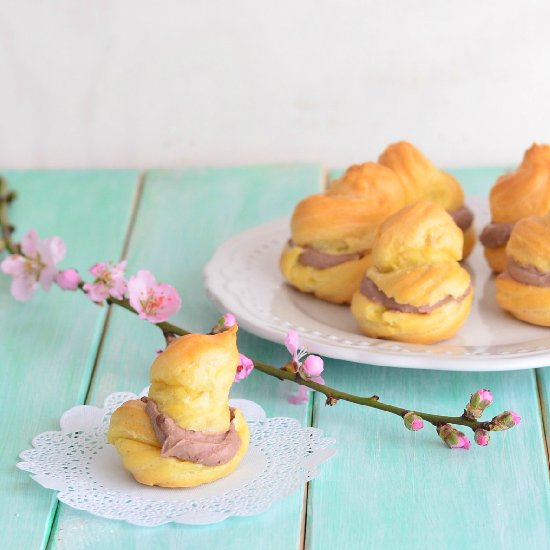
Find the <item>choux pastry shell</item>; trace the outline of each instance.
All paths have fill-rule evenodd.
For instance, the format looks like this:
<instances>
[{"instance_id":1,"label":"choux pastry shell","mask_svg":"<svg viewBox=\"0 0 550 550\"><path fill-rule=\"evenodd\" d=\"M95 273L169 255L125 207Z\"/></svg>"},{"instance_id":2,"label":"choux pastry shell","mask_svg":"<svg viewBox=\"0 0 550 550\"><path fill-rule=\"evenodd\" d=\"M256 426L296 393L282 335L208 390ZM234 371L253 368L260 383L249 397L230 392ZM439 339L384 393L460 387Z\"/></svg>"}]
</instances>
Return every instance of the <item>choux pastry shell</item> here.
<instances>
[{"instance_id":1,"label":"choux pastry shell","mask_svg":"<svg viewBox=\"0 0 550 550\"><path fill-rule=\"evenodd\" d=\"M122 458L124 466L140 484L168 487L190 487L216 480L234 471L247 451L249 440L248 425L239 409L230 410L228 403L229 390L234 379L239 359L236 343L236 325L226 331L214 335L192 334L180 337L169 345L156 359L151 368L151 384L148 398L144 401L134 400L126 402L114 412L111 418L108 439L116 448ZM164 426L173 427L176 435L180 432L189 437L190 443L172 441L173 435L168 435L163 445L159 439L159 432ZM197 460L175 458L173 454L183 444L183 451ZM157 408L152 416L149 410L150 405ZM170 450L166 444L175 444Z\"/></svg>"},{"instance_id":2,"label":"choux pastry shell","mask_svg":"<svg viewBox=\"0 0 550 550\"><path fill-rule=\"evenodd\" d=\"M522 162L514 172L502 176L498 178L490 193L491 223L485 227L480 236L480 240L484 247L484 254L491 268L498 273L505 271L507 262L506 251L506 244L510 236L514 223L523 218L534 215L541 216L550 210L550 145L543 145L533 144L525 153Z\"/></svg>"},{"instance_id":3,"label":"choux pastry shell","mask_svg":"<svg viewBox=\"0 0 550 550\"><path fill-rule=\"evenodd\" d=\"M496 298L500 306L519 319L535 325L550 326L550 212L542 216L533 216L524 218L516 223L506 247L507 261L506 270L496 278Z\"/></svg>"},{"instance_id":4,"label":"choux pastry shell","mask_svg":"<svg viewBox=\"0 0 550 550\"><path fill-rule=\"evenodd\" d=\"M473 224L473 213L465 206L464 193L460 184L452 175L438 169L411 143L402 141L389 145L379 157L379 163L392 169L403 183L407 197L407 205L422 200L426 200L442 207L452 216L455 222L464 231L462 258L466 259L472 251L476 236Z\"/></svg>"},{"instance_id":5,"label":"choux pastry shell","mask_svg":"<svg viewBox=\"0 0 550 550\"><path fill-rule=\"evenodd\" d=\"M392 170L378 164L371 162L350 167L341 178L333 182L325 193L307 197L296 206L291 221L291 239L284 248L280 260L280 269L288 282L302 292L312 293L317 297L333 303L349 303L370 263L370 252L379 224L391 214L405 205L405 197L402 185Z\"/></svg>"},{"instance_id":6,"label":"choux pastry shell","mask_svg":"<svg viewBox=\"0 0 550 550\"><path fill-rule=\"evenodd\" d=\"M361 329L368 336L415 343L428 344L452 337L464 322L470 310L473 293L469 273L458 264L462 256L463 238L462 232L450 216L441 206L425 201L420 201L399 211L386 220L381 226L374 244L372 254L373 265L369 268L359 290L353 296L351 310Z\"/></svg>"}]
</instances>

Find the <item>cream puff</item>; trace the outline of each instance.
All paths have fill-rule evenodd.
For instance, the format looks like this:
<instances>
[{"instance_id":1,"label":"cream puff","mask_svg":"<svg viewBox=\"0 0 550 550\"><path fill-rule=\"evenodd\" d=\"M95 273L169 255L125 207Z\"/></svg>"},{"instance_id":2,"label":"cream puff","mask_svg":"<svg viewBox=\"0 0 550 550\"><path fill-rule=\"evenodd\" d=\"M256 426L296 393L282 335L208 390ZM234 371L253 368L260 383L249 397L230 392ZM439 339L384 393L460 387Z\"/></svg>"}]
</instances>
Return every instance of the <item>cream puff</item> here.
<instances>
[{"instance_id":1,"label":"cream puff","mask_svg":"<svg viewBox=\"0 0 550 550\"><path fill-rule=\"evenodd\" d=\"M463 243L462 259L466 259L472 251L476 236L473 221L473 213L465 204L464 193L460 184L453 176L437 168L414 146L407 142L398 142L388 146L379 158L379 163L392 169L402 181L407 194L407 205L422 200L427 200L444 208L451 216L463 233Z\"/></svg>"},{"instance_id":2,"label":"cream puff","mask_svg":"<svg viewBox=\"0 0 550 550\"><path fill-rule=\"evenodd\" d=\"M500 306L519 319L535 325L550 326L550 212L541 217L535 216L524 218L515 224L506 247L506 270L496 278L496 298Z\"/></svg>"},{"instance_id":3,"label":"cream puff","mask_svg":"<svg viewBox=\"0 0 550 550\"><path fill-rule=\"evenodd\" d=\"M491 268L498 273L505 271L507 262L506 253L506 245L510 237L514 225L518 220L530 216L541 216L550 210L550 145L540 145L534 144L525 153L522 162L514 172L502 176L498 178L490 193L491 223L484 228L480 236L480 240L484 247L484 254Z\"/></svg>"},{"instance_id":4,"label":"cream puff","mask_svg":"<svg viewBox=\"0 0 550 550\"><path fill-rule=\"evenodd\" d=\"M280 268L287 281L300 291L313 294L320 299L335 303L349 303L371 261L371 250L376 232L382 221L405 205L405 195L402 184L391 169L371 162L349 167L341 178L333 182L325 193L307 197L296 206L291 221L291 238L285 246L280 259Z\"/></svg>"},{"instance_id":5,"label":"cream puff","mask_svg":"<svg viewBox=\"0 0 550 550\"><path fill-rule=\"evenodd\" d=\"M228 396L239 362L236 340L236 325L228 330L214 335L190 334L173 341L156 359L151 367L151 384L148 397L126 402L112 414L107 440L115 446L122 458L124 467L142 484L169 487L191 487L216 480L234 471L246 453L249 442L248 424L239 409L228 407Z\"/></svg>"},{"instance_id":6,"label":"cream puff","mask_svg":"<svg viewBox=\"0 0 550 550\"><path fill-rule=\"evenodd\" d=\"M421 201L404 208L390 217L381 225L372 250L373 265L368 269L359 289L353 296L351 310L361 329L368 336L415 343L428 344L453 337L467 317L471 307L473 292L469 273L458 264L462 256L463 234L452 218L442 207L427 201Z\"/></svg>"}]
</instances>

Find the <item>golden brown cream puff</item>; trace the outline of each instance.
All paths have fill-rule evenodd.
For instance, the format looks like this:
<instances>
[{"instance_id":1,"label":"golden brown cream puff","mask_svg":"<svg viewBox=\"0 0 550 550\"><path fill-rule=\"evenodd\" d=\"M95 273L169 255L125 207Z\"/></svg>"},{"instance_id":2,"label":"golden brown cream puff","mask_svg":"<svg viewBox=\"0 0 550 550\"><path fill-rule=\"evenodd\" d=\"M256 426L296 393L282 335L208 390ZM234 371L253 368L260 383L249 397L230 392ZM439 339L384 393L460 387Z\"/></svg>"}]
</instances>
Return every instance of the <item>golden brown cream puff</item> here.
<instances>
[{"instance_id":1,"label":"golden brown cream puff","mask_svg":"<svg viewBox=\"0 0 550 550\"><path fill-rule=\"evenodd\" d=\"M519 319L535 325L550 326L550 212L541 217L535 216L524 218L515 224L506 247L506 270L496 278L497 301L500 306Z\"/></svg>"},{"instance_id":2,"label":"golden brown cream puff","mask_svg":"<svg viewBox=\"0 0 550 550\"><path fill-rule=\"evenodd\" d=\"M476 236L473 221L473 212L464 204L464 193L460 184L453 176L435 167L415 146L407 142L399 142L389 145L379 158L379 163L392 169L403 183L407 196L407 203L411 204L420 200L427 200L444 208L464 233L462 259L467 259L475 243Z\"/></svg>"},{"instance_id":3,"label":"golden brown cream puff","mask_svg":"<svg viewBox=\"0 0 550 550\"><path fill-rule=\"evenodd\" d=\"M402 184L391 169L369 162L350 167L341 178L333 182L325 193L307 197L296 206L291 221L291 240L286 244L280 259L280 267L284 276L291 285L303 292L312 293L318 298L335 303L349 303L371 261L370 254L376 232L381 222L405 205L405 196Z\"/></svg>"},{"instance_id":4,"label":"golden brown cream puff","mask_svg":"<svg viewBox=\"0 0 550 550\"><path fill-rule=\"evenodd\" d=\"M362 331L369 336L408 342L427 344L452 337L464 322L470 310L473 292L469 273L458 264L462 256L463 234L452 218L442 207L427 201L421 201L396 212L381 225L372 250L372 265L366 273L359 290L354 294L351 309Z\"/></svg>"},{"instance_id":5,"label":"golden brown cream puff","mask_svg":"<svg viewBox=\"0 0 550 550\"><path fill-rule=\"evenodd\" d=\"M484 247L484 254L491 268L498 273L505 271L507 262L506 253L506 245L510 237L514 224L519 220L528 216L543 215L550 210L550 146L533 144L525 153L522 162L514 172L502 176L498 178L490 193L491 223L484 228L480 236L480 240Z\"/></svg>"},{"instance_id":6,"label":"golden brown cream puff","mask_svg":"<svg viewBox=\"0 0 550 550\"><path fill-rule=\"evenodd\" d=\"M108 439L116 448L122 458L124 467L142 484L167 487L191 487L216 480L234 471L247 451L249 440L249 431L247 423L239 409L231 409L228 404L228 396L239 362L236 340L237 327L235 325L228 330L214 335L192 334L178 338L153 362L151 369L151 384L148 397L126 402L114 412L111 418Z\"/></svg>"}]
</instances>

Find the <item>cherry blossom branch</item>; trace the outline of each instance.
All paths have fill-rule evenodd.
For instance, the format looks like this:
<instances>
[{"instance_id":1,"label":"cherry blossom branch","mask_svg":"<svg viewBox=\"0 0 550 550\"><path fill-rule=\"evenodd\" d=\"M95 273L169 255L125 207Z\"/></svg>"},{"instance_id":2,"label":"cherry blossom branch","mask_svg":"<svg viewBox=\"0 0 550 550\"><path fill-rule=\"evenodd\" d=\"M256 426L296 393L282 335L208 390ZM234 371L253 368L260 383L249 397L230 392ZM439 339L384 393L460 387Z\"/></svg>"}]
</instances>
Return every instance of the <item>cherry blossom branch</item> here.
<instances>
[{"instance_id":1,"label":"cherry blossom branch","mask_svg":"<svg viewBox=\"0 0 550 550\"><path fill-rule=\"evenodd\" d=\"M75 269L58 272L55 266L65 256L65 243L56 236L41 241L33 230L23 237L21 245L12 241L13 228L8 218L8 206L15 198L15 193L9 191L6 181L0 177L0 223L3 248L11 254L0 264L1 270L13 277L12 293L18 300L28 300L39 283L46 291L54 281L64 290L80 290L95 302L118 306L154 323L163 333L168 343L177 336L184 336L191 332L166 321L167 317L179 309L181 301L174 288L165 284L158 284L152 274L147 271L140 271L127 282L124 277L125 261L115 265L102 262L96 264L89 270L95 277L94 283L84 283ZM314 390L326 396L326 405L334 405L340 400L384 411L401 417L409 430L416 431L422 428L425 421L435 426L440 437L451 448L470 448L470 442L466 436L451 425L466 426L474 431L476 443L485 447L489 441L489 432L506 430L518 424L521 418L512 411L506 411L496 416L490 421L478 420L494 398L488 390L481 389L470 396L470 400L461 416L438 415L395 406L381 402L376 395L368 397L351 394L326 385L320 375L323 370L323 360L300 347L297 333L290 331L285 340L285 345L292 356L292 360L280 368L256 360L252 360L241 354L236 376L237 381L246 378L253 368L269 376L295 383L304 391L294 402L302 402L307 399L307 390ZM225 314L214 328L212 334L225 330L237 322L231 314Z\"/></svg>"}]
</instances>

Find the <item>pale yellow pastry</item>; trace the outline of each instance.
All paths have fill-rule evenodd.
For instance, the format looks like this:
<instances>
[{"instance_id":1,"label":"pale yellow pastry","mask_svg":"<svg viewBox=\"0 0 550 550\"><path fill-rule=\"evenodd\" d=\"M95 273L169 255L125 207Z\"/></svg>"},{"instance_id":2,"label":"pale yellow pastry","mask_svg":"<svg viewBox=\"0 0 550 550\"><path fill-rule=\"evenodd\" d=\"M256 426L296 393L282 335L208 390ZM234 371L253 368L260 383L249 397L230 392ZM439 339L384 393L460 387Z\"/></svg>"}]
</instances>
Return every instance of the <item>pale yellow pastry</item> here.
<instances>
[{"instance_id":1,"label":"pale yellow pastry","mask_svg":"<svg viewBox=\"0 0 550 550\"><path fill-rule=\"evenodd\" d=\"M464 233L462 258L467 259L475 243L476 236L473 224L473 214L464 201L464 193L460 184L453 176L437 168L414 146L410 143L404 141L389 145L379 157L379 163L392 169L402 181L406 191L408 204L423 200L427 200L440 206L446 210Z\"/></svg>"},{"instance_id":2,"label":"pale yellow pastry","mask_svg":"<svg viewBox=\"0 0 550 550\"><path fill-rule=\"evenodd\" d=\"M362 331L369 336L408 342L428 344L452 337L464 322L470 310L473 293L469 273L458 264L462 256L463 239L462 232L443 208L427 201L420 201L401 210L390 217L381 225L372 250L373 265L369 268L358 290L353 297L351 309Z\"/></svg>"},{"instance_id":3,"label":"pale yellow pastry","mask_svg":"<svg viewBox=\"0 0 550 550\"><path fill-rule=\"evenodd\" d=\"M155 360L151 368L151 385L148 398L126 402L114 412L111 418L108 439L122 456L124 466L139 483L169 487L190 487L210 482L230 474L238 465L247 451L249 440L248 425L239 409L230 409L228 403L229 390L234 380L239 360L236 342L236 325L228 330L214 335L192 334L178 338Z\"/></svg>"},{"instance_id":4,"label":"pale yellow pastry","mask_svg":"<svg viewBox=\"0 0 550 550\"><path fill-rule=\"evenodd\" d=\"M405 205L403 186L392 170L375 163L369 162L350 167L341 178L333 182L325 193L307 197L296 206L291 221L291 239L286 245L280 258L280 268L288 282L302 292L313 293L317 298L336 303L349 303L371 261L370 253L376 232L381 222Z\"/></svg>"},{"instance_id":5,"label":"pale yellow pastry","mask_svg":"<svg viewBox=\"0 0 550 550\"><path fill-rule=\"evenodd\" d=\"M519 319L535 325L550 326L550 212L541 217L535 216L524 218L516 223L506 246L507 263L505 271L496 278L497 301L501 307Z\"/></svg>"},{"instance_id":6,"label":"pale yellow pastry","mask_svg":"<svg viewBox=\"0 0 550 550\"><path fill-rule=\"evenodd\" d=\"M514 172L502 176L498 178L490 193L491 223L485 227L480 236L480 240L484 247L484 254L491 268L498 273L503 272L506 268L506 246L514 224L519 220L526 217L536 215L541 216L550 210L550 146L533 144L525 153L522 162Z\"/></svg>"}]
</instances>

